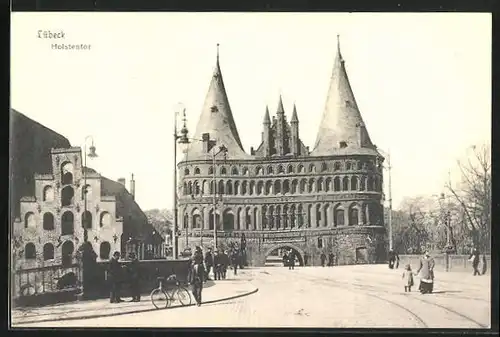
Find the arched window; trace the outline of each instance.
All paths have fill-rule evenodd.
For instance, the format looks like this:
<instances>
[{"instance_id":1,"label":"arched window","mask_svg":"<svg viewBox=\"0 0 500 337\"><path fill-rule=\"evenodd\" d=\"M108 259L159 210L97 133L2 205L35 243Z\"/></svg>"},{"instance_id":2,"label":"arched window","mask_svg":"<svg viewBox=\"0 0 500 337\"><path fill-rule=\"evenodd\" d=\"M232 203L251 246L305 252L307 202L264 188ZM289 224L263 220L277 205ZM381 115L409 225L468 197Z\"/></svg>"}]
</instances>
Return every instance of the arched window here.
<instances>
[{"instance_id":1,"label":"arched window","mask_svg":"<svg viewBox=\"0 0 500 337\"><path fill-rule=\"evenodd\" d=\"M43 216L43 229L46 230L54 230L54 217L52 213L48 212L45 212Z\"/></svg>"},{"instance_id":2,"label":"arched window","mask_svg":"<svg viewBox=\"0 0 500 337\"><path fill-rule=\"evenodd\" d=\"M100 246L99 255L100 259L106 260L110 258L111 246L109 242L105 241L100 244Z\"/></svg>"},{"instance_id":3,"label":"arched window","mask_svg":"<svg viewBox=\"0 0 500 337\"><path fill-rule=\"evenodd\" d=\"M307 185L307 181L306 179L302 179L300 182L300 192L301 194L306 192Z\"/></svg>"},{"instance_id":4,"label":"arched window","mask_svg":"<svg viewBox=\"0 0 500 337\"><path fill-rule=\"evenodd\" d=\"M289 181L288 180L284 180L283 183L283 194L289 193L290 191Z\"/></svg>"},{"instance_id":5,"label":"arched window","mask_svg":"<svg viewBox=\"0 0 500 337\"><path fill-rule=\"evenodd\" d=\"M194 208L192 215L193 213L192 220L192 228L202 228L201 216L200 211L196 208L195 210Z\"/></svg>"},{"instance_id":6,"label":"arched window","mask_svg":"<svg viewBox=\"0 0 500 337\"><path fill-rule=\"evenodd\" d=\"M370 175L367 180L367 190L369 191L373 191L374 189L374 182L372 177Z\"/></svg>"},{"instance_id":7,"label":"arched window","mask_svg":"<svg viewBox=\"0 0 500 337\"><path fill-rule=\"evenodd\" d=\"M351 177L351 190L356 191L358 190L358 178L356 176L352 176L354 177Z\"/></svg>"},{"instance_id":8,"label":"arched window","mask_svg":"<svg viewBox=\"0 0 500 337\"><path fill-rule=\"evenodd\" d=\"M221 175L226 175L227 173L227 171L225 167L221 167L220 172Z\"/></svg>"},{"instance_id":9,"label":"arched window","mask_svg":"<svg viewBox=\"0 0 500 337\"><path fill-rule=\"evenodd\" d=\"M249 186L249 195L252 195L254 193L255 189L255 183L254 181L250 181Z\"/></svg>"},{"instance_id":10,"label":"arched window","mask_svg":"<svg viewBox=\"0 0 500 337\"><path fill-rule=\"evenodd\" d=\"M321 172L326 172L327 170L327 164L323 162L321 165Z\"/></svg>"},{"instance_id":11,"label":"arched window","mask_svg":"<svg viewBox=\"0 0 500 337\"><path fill-rule=\"evenodd\" d=\"M276 194L281 193L281 182L278 180L276 180L274 184L274 193Z\"/></svg>"},{"instance_id":12,"label":"arched window","mask_svg":"<svg viewBox=\"0 0 500 337\"><path fill-rule=\"evenodd\" d=\"M208 168L208 173L209 175L213 175L213 167L212 166Z\"/></svg>"},{"instance_id":13,"label":"arched window","mask_svg":"<svg viewBox=\"0 0 500 337\"><path fill-rule=\"evenodd\" d=\"M74 247L73 242L68 240L64 242L61 249L62 251L62 264L65 265L70 265L72 262L73 257L72 255L74 251Z\"/></svg>"},{"instance_id":14,"label":"arched window","mask_svg":"<svg viewBox=\"0 0 500 337\"><path fill-rule=\"evenodd\" d=\"M263 171L262 167L257 167L256 171L256 175L263 175Z\"/></svg>"},{"instance_id":15,"label":"arched window","mask_svg":"<svg viewBox=\"0 0 500 337\"><path fill-rule=\"evenodd\" d=\"M323 208L323 226L327 226L329 225L328 222L328 216L329 206L327 203Z\"/></svg>"},{"instance_id":16,"label":"arched window","mask_svg":"<svg viewBox=\"0 0 500 337\"><path fill-rule=\"evenodd\" d=\"M92 216L91 212L87 210L88 211L86 211L82 213L82 217L81 219L83 227L87 229L91 229L92 227Z\"/></svg>"},{"instance_id":17,"label":"arched window","mask_svg":"<svg viewBox=\"0 0 500 337\"><path fill-rule=\"evenodd\" d=\"M294 171L292 164L291 166L290 164L287 168L287 173L293 173Z\"/></svg>"},{"instance_id":18,"label":"arched window","mask_svg":"<svg viewBox=\"0 0 500 337\"><path fill-rule=\"evenodd\" d=\"M228 182L227 180L226 187L226 192L228 195L232 195L233 193L232 182L230 179Z\"/></svg>"},{"instance_id":19,"label":"arched window","mask_svg":"<svg viewBox=\"0 0 500 337\"><path fill-rule=\"evenodd\" d=\"M234 175L238 175L238 171L237 167L232 167L232 171L231 174Z\"/></svg>"},{"instance_id":20,"label":"arched window","mask_svg":"<svg viewBox=\"0 0 500 337\"><path fill-rule=\"evenodd\" d=\"M184 171L184 175L189 175L190 174L190 170L187 168L185 168Z\"/></svg>"},{"instance_id":21,"label":"arched window","mask_svg":"<svg viewBox=\"0 0 500 337\"><path fill-rule=\"evenodd\" d=\"M335 162L334 165L334 171L339 171L341 169L341 165L340 162Z\"/></svg>"},{"instance_id":22,"label":"arched window","mask_svg":"<svg viewBox=\"0 0 500 337\"><path fill-rule=\"evenodd\" d=\"M33 212L29 212L25 214L24 225L25 228L36 228L36 221L35 216Z\"/></svg>"},{"instance_id":23,"label":"arched window","mask_svg":"<svg viewBox=\"0 0 500 337\"><path fill-rule=\"evenodd\" d=\"M318 192L322 192L323 190L323 179L321 178L319 178L317 182L317 190Z\"/></svg>"},{"instance_id":24,"label":"arched window","mask_svg":"<svg viewBox=\"0 0 500 337\"><path fill-rule=\"evenodd\" d=\"M305 169L303 165L299 165L298 168L298 172L301 173L305 173Z\"/></svg>"},{"instance_id":25,"label":"arched window","mask_svg":"<svg viewBox=\"0 0 500 337\"><path fill-rule=\"evenodd\" d=\"M260 180L257 184L257 195L261 195L263 192L264 187L264 183L261 181Z\"/></svg>"},{"instance_id":26,"label":"arched window","mask_svg":"<svg viewBox=\"0 0 500 337\"><path fill-rule=\"evenodd\" d=\"M247 181L243 181L241 188L241 194L243 195L247 194L247 188L248 184Z\"/></svg>"},{"instance_id":27,"label":"arched window","mask_svg":"<svg viewBox=\"0 0 500 337\"><path fill-rule=\"evenodd\" d=\"M50 186L45 186L43 192L43 201L50 202L54 200L54 189Z\"/></svg>"},{"instance_id":28,"label":"arched window","mask_svg":"<svg viewBox=\"0 0 500 337\"><path fill-rule=\"evenodd\" d=\"M91 186L87 184L88 185L82 186L82 200L85 200L85 192L86 194L87 200L92 200L92 190Z\"/></svg>"},{"instance_id":29,"label":"arched window","mask_svg":"<svg viewBox=\"0 0 500 337\"><path fill-rule=\"evenodd\" d=\"M344 215L344 210L342 209L336 209L335 212L335 226L344 226L345 222Z\"/></svg>"},{"instance_id":30,"label":"arched window","mask_svg":"<svg viewBox=\"0 0 500 337\"><path fill-rule=\"evenodd\" d=\"M32 243L27 243L25 246L25 259L35 259L36 257L36 248L34 244Z\"/></svg>"},{"instance_id":31,"label":"arched window","mask_svg":"<svg viewBox=\"0 0 500 337\"><path fill-rule=\"evenodd\" d=\"M272 193L271 191L272 187L272 181L267 181L265 187L265 194L268 195Z\"/></svg>"},{"instance_id":32,"label":"arched window","mask_svg":"<svg viewBox=\"0 0 500 337\"><path fill-rule=\"evenodd\" d=\"M224 181L220 180L218 184L218 194L221 195L225 194L225 186Z\"/></svg>"},{"instance_id":33,"label":"arched window","mask_svg":"<svg viewBox=\"0 0 500 337\"><path fill-rule=\"evenodd\" d=\"M61 235L73 235L74 233L74 217L72 212L71 211L67 211L63 213L61 220Z\"/></svg>"},{"instance_id":34,"label":"arched window","mask_svg":"<svg viewBox=\"0 0 500 337\"><path fill-rule=\"evenodd\" d=\"M362 170L363 168L363 163L362 161L358 161L357 164L357 170Z\"/></svg>"},{"instance_id":35,"label":"arched window","mask_svg":"<svg viewBox=\"0 0 500 337\"><path fill-rule=\"evenodd\" d=\"M63 185L72 184L73 182L73 164L69 162L66 162L61 165L61 181Z\"/></svg>"},{"instance_id":36,"label":"arched window","mask_svg":"<svg viewBox=\"0 0 500 337\"><path fill-rule=\"evenodd\" d=\"M111 215L107 212L102 212L100 215L100 227L109 226L111 226Z\"/></svg>"},{"instance_id":37,"label":"arched window","mask_svg":"<svg viewBox=\"0 0 500 337\"><path fill-rule=\"evenodd\" d=\"M351 170L351 162L346 162L346 170Z\"/></svg>"},{"instance_id":38,"label":"arched window","mask_svg":"<svg viewBox=\"0 0 500 337\"><path fill-rule=\"evenodd\" d=\"M62 189L61 194L61 204L64 208L64 206L69 206L73 204L74 196L74 191L72 187L70 186L66 186Z\"/></svg>"},{"instance_id":39,"label":"arched window","mask_svg":"<svg viewBox=\"0 0 500 337\"><path fill-rule=\"evenodd\" d=\"M360 180L360 190L363 191L366 189L366 177L362 177Z\"/></svg>"},{"instance_id":40,"label":"arched window","mask_svg":"<svg viewBox=\"0 0 500 337\"><path fill-rule=\"evenodd\" d=\"M183 216L183 228L186 229L188 228L189 224L189 217L187 213L186 212Z\"/></svg>"},{"instance_id":41,"label":"arched window","mask_svg":"<svg viewBox=\"0 0 500 337\"><path fill-rule=\"evenodd\" d=\"M200 170L197 166L194 171L194 172L195 175L199 175L200 174Z\"/></svg>"},{"instance_id":42,"label":"arched window","mask_svg":"<svg viewBox=\"0 0 500 337\"><path fill-rule=\"evenodd\" d=\"M189 183L188 181L187 188L187 194L189 195L193 195L193 185L191 181Z\"/></svg>"},{"instance_id":43,"label":"arched window","mask_svg":"<svg viewBox=\"0 0 500 337\"><path fill-rule=\"evenodd\" d=\"M267 171L268 174L273 174L273 167L272 166L268 166Z\"/></svg>"},{"instance_id":44,"label":"arched window","mask_svg":"<svg viewBox=\"0 0 500 337\"><path fill-rule=\"evenodd\" d=\"M334 191L340 191L341 189L340 179L339 177L335 177L334 180Z\"/></svg>"},{"instance_id":45,"label":"arched window","mask_svg":"<svg viewBox=\"0 0 500 337\"><path fill-rule=\"evenodd\" d=\"M278 174L283 174L284 173L284 169L282 165L279 165L278 168Z\"/></svg>"},{"instance_id":46,"label":"arched window","mask_svg":"<svg viewBox=\"0 0 500 337\"><path fill-rule=\"evenodd\" d=\"M359 212L357 208L353 207L352 207L349 212L349 226L358 225L359 221Z\"/></svg>"},{"instance_id":47,"label":"arched window","mask_svg":"<svg viewBox=\"0 0 500 337\"><path fill-rule=\"evenodd\" d=\"M313 173L316 172L316 168L314 164L310 164L309 168L309 172Z\"/></svg>"},{"instance_id":48,"label":"arched window","mask_svg":"<svg viewBox=\"0 0 500 337\"><path fill-rule=\"evenodd\" d=\"M244 167L242 170L242 175L248 176L249 175L249 171L247 167Z\"/></svg>"},{"instance_id":49,"label":"arched window","mask_svg":"<svg viewBox=\"0 0 500 337\"><path fill-rule=\"evenodd\" d=\"M50 243L46 243L43 247L43 258L45 261L54 259L54 246Z\"/></svg>"},{"instance_id":50,"label":"arched window","mask_svg":"<svg viewBox=\"0 0 500 337\"><path fill-rule=\"evenodd\" d=\"M293 194L297 193L298 186L298 182L297 180L293 180L292 182L291 189L291 194Z\"/></svg>"},{"instance_id":51,"label":"arched window","mask_svg":"<svg viewBox=\"0 0 500 337\"><path fill-rule=\"evenodd\" d=\"M342 190L344 191L348 191L349 189L349 181L348 177L344 177L342 183L343 183Z\"/></svg>"},{"instance_id":52,"label":"arched window","mask_svg":"<svg viewBox=\"0 0 500 337\"><path fill-rule=\"evenodd\" d=\"M312 193L314 192L315 182L314 184L314 179L310 179L309 182L308 189L308 193Z\"/></svg>"},{"instance_id":53,"label":"arched window","mask_svg":"<svg viewBox=\"0 0 500 337\"><path fill-rule=\"evenodd\" d=\"M328 192L330 191L331 187L331 185L332 181L330 177L328 177L325 181L325 191Z\"/></svg>"},{"instance_id":54,"label":"arched window","mask_svg":"<svg viewBox=\"0 0 500 337\"><path fill-rule=\"evenodd\" d=\"M320 205L316 205L316 226L319 227L321 223L322 217L321 207Z\"/></svg>"}]
</instances>

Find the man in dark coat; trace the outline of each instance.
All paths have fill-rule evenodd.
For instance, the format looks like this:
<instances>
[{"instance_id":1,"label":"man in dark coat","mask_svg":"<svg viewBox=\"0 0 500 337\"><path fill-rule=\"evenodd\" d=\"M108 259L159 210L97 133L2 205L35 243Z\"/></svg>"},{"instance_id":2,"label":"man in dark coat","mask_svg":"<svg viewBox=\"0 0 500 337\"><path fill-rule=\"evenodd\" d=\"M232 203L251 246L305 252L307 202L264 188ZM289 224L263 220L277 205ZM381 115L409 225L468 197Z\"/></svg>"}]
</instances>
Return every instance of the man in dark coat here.
<instances>
[{"instance_id":1,"label":"man in dark coat","mask_svg":"<svg viewBox=\"0 0 500 337\"><path fill-rule=\"evenodd\" d=\"M283 263L284 268L285 267L289 265L289 257L287 252L284 252L282 259Z\"/></svg>"},{"instance_id":2,"label":"man in dark coat","mask_svg":"<svg viewBox=\"0 0 500 337\"><path fill-rule=\"evenodd\" d=\"M214 267L214 279L216 280L220 280L222 275L222 264L221 257L217 249L214 253L213 260L214 264L213 269Z\"/></svg>"},{"instance_id":3,"label":"man in dark coat","mask_svg":"<svg viewBox=\"0 0 500 337\"><path fill-rule=\"evenodd\" d=\"M289 254L289 270L294 270L295 262L295 253L292 249Z\"/></svg>"},{"instance_id":4,"label":"man in dark coat","mask_svg":"<svg viewBox=\"0 0 500 337\"><path fill-rule=\"evenodd\" d=\"M110 303L119 303L124 301L120 297L122 271L122 267L119 261L120 256L120 252L115 251L110 261L109 266L108 273L109 277L108 277L110 285Z\"/></svg>"},{"instance_id":5,"label":"man in dark coat","mask_svg":"<svg viewBox=\"0 0 500 337\"><path fill-rule=\"evenodd\" d=\"M331 251L328 255L328 266L333 266L334 264L334 255Z\"/></svg>"},{"instance_id":6,"label":"man in dark coat","mask_svg":"<svg viewBox=\"0 0 500 337\"><path fill-rule=\"evenodd\" d=\"M391 249L388 254L388 267L391 269L393 269L395 264L396 259L396 255L392 249Z\"/></svg>"},{"instance_id":7,"label":"man in dark coat","mask_svg":"<svg viewBox=\"0 0 500 337\"><path fill-rule=\"evenodd\" d=\"M127 265L130 279L130 285L132 298L132 302L139 302L140 300L140 285L139 280L140 276L139 269L139 261L136 256L136 254L132 252L129 255L131 262Z\"/></svg>"},{"instance_id":8,"label":"man in dark coat","mask_svg":"<svg viewBox=\"0 0 500 337\"><path fill-rule=\"evenodd\" d=\"M476 248L474 248L469 257L469 260L472 259L473 275L473 276L480 275L481 275L478 268L479 267L480 257L479 250Z\"/></svg>"},{"instance_id":9,"label":"man in dark coat","mask_svg":"<svg viewBox=\"0 0 500 337\"><path fill-rule=\"evenodd\" d=\"M227 269L229 267L230 263L229 255L227 250L225 251L223 251L221 255L222 263L222 279L226 279Z\"/></svg>"},{"instance_id":10,"label":"man in dark coat","mask_svg":"<svg viewBox=\"0 0 500 337\"><path fill-rule=\"evenodd\" d=\"M326 256L324 252L322 252L320 256L321 263L322 267L325 267Z\"/></svg>"},{"instance_id":11,"label":"man in dark coat","mask_svg":"<svg viewBox=\"0 0 500 337\"><path fill-rule=\"evenodd\" d=\"M212 252L210 247L205 255L205 261L206 269L205 273L206 277L205 280L210 280L209 274L214 264L214 262Z\"/></svg>"},{"instance_id":12,"label":"man in dark coat","mask_svg":"<svg viewBox=\"0 0 500 337\"><path fill-rule=\"evenodd\" d=\"M199 307L202 302L202 298L203 280L205 276L204 266L203 264L204 260L202 251L201 247L197 246L193 255L192 260L193 265L192 266L191 281L193 289L192 292L196 302Z\"/></svg>"},{"instance_id":13,"label":"man in dark coat","mask_svg":"<svg viewBox=\"0 0 500 337\"><path fill-rule=\"evenodd\" d=\"M310 256L306 253L304 253L304 266L307 266L309 257Z\"/></svg>"},{"instance_id":14,"label":"man in dark coat","mask_svg":"<svg viewBox=\"0 0 500 337\"><path fill-rule=\"evenodd\" d=\"M231 263L233 267L234 273L234 275L237 275L237 271L239 262L239 256L238 251L237 249L233 251L231 255Z\"/></svg>"}]
</instances>

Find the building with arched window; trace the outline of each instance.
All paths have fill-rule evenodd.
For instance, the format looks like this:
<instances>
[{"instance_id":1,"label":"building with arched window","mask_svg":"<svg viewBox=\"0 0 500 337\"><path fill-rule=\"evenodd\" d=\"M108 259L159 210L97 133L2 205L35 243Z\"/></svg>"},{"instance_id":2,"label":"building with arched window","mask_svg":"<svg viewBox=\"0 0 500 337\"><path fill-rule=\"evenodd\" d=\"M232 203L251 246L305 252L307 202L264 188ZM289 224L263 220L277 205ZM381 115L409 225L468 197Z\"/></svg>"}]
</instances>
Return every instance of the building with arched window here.
<instances>
[{"instance_id":1,"label":"building with arched window","mask_svg":"<svg viewBox=\"0 0 500 337\"><path fill-rule=\"evenodd\" d=\"M179 222L186 230L180 232L179 247L181 252L186 241L182 236L189 235L189 245L213 246L213 225L217 226L217 245L223 245L244 235L246 239L248 260L255 265L264 264L266 252L276 250L279 245L292 244L305 253L317 264L321 253L333 252L340 264L356 263L356 251L360 247L366 248L369 262L378 262L384 258L386 230L383 222L382 189L383 170L382 165L384 159L371 140L353 94L339 46L335 60L325 107L315 143L312 150L301 141L299 126L299 109L294 103L289 121L281 95L277 100L276 114L271 118L269 107L263 107L262 137L259 145L247 153L243 148L226 92L218 56L206 97L193 138L203 140L191 142L185 150L185 159L178 164L180 175ZM215 168L213 154L223 145L228 151L215 157ZM197 190L190 186L201 186Z\"/></svg>"}]
</instances>

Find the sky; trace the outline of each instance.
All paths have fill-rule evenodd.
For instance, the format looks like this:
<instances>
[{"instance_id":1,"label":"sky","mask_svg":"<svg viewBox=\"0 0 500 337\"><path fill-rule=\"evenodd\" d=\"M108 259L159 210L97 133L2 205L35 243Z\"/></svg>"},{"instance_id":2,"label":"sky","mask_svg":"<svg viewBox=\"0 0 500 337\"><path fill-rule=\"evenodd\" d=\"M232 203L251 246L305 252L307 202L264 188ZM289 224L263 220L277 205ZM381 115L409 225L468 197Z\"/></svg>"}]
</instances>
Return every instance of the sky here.
<instances>
[{"instance_id":1,"label":"sky","mask_svg":"<svg viewBox=\"0 0 500 337\"><path fill-rule=\"evenodd\" d=\"M110 179L126 178L128 183L133 172L136 182L136 200L142 209L171 208L173 204L173 127L180 102L186 109L190 134L194 132L216 61L216 44L220 43L220 64L230 104L244 149L257 148L261 141L262 123L266 105L274 116L280 93L289 120L294 102L297 106L301 140L313 149L325 102L339 35L342 53L352 88L370 137L377 147L391 155L392 198L395 209L407 197L442 193L450 171L453 181L457 179L457 159L464 158L470 145L491 144L491 15L479 13L364 13L19 13L13 13L11 21L11 107L68 138L73 146L84 146L86 135L92 135L99 157L87 163ZM85 50L58 50L50 48L53 42L91 45ZM64 39L45 39L37 37L39 31L64 32ZM383 176L387 195L388 175Z\"/></svg>"}]
</instances>

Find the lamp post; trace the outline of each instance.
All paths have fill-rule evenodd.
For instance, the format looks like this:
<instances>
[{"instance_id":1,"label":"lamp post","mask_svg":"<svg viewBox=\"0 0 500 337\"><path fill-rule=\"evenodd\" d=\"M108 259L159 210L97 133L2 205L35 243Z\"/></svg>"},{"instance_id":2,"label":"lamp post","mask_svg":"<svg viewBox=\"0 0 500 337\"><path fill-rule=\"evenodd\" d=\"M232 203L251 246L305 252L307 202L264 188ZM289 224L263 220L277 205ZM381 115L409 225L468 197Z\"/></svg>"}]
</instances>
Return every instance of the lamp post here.
<instances>
[{"instance_id":1,"label":"lamp post","mask_svg":"<svg viewBox=\"0 0 500 337\"><path fill-rule=\"evenodd\" d=\"M212 150L213 164L213 182L214 187L213 200L213 206L214 208L213 213L213 217L214 229L213 227L214 233L213 231L214 239L214 250L218 249L217 248L217 212L216 214L217 206L217 191L216 170L216 158L218 154L223 153L224 153L225 156L227 152L227 148L223 145L218 147L218 151L215 150L215 146L213 152ZM222 212L221 215L222 217Z\"/></svg>"},{"instance_id":2,"label":"lamp post","mask_svg":"<svg viewBox=\"0 0 500 337\"><path fill-rule=\"evenodd\" d=\"M99 157L96 153L96 148L94 145L94 141L93 137L89 135L85 137L84 144L84 161L83 174L84 184L83 188L84 202L84 211L82 219L83 221L82 226L84 230L84 242L88 242L88 233L87 226L88 228L87 219L88 221L87 214L87 178L87 166L86 161L87 157L94 158ZM87 156L87 143L88 139L91 139L92 142L89 148L89 152Z\"/></svg>"},{"instance_id":3,"label":"lamp post","mask_svg":"<svg viewBox=\"0 0 500 337\"><path fill-rule=\"evenodd\" d=\"M390 149L386 154L386 152L379 149L376 149L380 152L382 152L382 154L386 155L388 176L388 194L389 210L388 217L389 239L389 249L392 250L393 248L393 239L392 218L392 195L391 174L391 168L392 170L391 162Z\"/></svg>"}]
</instances>

